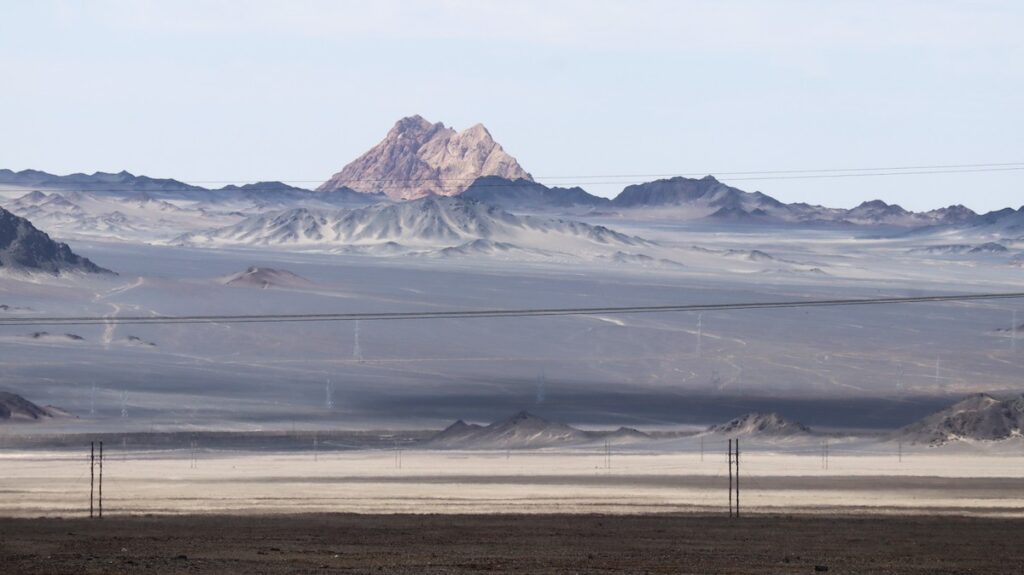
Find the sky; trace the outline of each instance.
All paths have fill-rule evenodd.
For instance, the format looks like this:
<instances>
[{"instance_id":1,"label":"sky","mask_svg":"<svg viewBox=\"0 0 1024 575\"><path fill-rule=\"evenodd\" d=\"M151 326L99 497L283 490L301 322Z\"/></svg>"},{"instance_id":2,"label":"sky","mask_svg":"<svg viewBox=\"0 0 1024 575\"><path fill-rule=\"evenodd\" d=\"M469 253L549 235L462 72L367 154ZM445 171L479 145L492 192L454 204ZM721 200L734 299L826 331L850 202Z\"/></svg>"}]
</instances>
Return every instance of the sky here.
<instances>
[{"instance_id":1,"label":"sky","mask_svg":"<svg viewBox=\"0 0 1024 575\"><path fill-rule=\"evenodd\" d=\"M376 143L400 117L418 114L461 130L479 122L541 182L582 186L592 193L613 197L625 184L651 180L656 175L714 175L744 190L759 190L781 199L846 208L877 197L916 210L961 203L980 211L1024 204L1024 33L1024 2L911 0L861 1L451 0L416 1L266 0L0 0L0 134L0 168L45 170L53 173L121 171L211 184L282 180L313 188ZM997 171L799 179L744 172L1008 163Z\"/></svg>"}]
</instances>

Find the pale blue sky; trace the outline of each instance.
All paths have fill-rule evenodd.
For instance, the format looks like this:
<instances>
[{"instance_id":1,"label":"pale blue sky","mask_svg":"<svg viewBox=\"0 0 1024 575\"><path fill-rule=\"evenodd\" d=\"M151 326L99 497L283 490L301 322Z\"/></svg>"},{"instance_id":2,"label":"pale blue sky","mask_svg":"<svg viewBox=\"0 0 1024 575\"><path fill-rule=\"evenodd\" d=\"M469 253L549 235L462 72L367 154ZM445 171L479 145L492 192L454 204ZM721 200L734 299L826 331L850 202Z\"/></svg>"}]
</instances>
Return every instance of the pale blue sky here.
<instances>
[{"instance_id":1,"label":"pale blue sky","mask_svg":"<svg viewBox=\"0 0 1024 575\"><path fill-rule=\"evenodd\" d=\"M0 0L0 131L0 167L58 172L122 170L192 181L323 180L381 139L397 118L416 113L461 129L479 121L536 176L685 173L1009 162L1024 162L1024 3L947 1L604 1L600 0L440 1L90 1ZM1024 170L987 173L814 180L722 180L786 200L847 206L878 197L920 210L960 202L980 211L1024 204ZM584 185L595 194L614 195L622 185Z\"/></svg>"}]
</instances>

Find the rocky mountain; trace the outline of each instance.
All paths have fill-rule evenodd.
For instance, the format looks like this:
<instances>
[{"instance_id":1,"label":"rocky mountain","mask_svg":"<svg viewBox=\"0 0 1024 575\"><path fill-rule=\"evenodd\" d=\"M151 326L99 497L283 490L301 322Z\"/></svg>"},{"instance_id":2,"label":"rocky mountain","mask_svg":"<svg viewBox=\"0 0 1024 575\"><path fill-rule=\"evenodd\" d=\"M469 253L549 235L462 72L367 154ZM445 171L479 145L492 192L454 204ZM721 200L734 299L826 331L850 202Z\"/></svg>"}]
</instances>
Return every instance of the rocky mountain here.
<instances>
[{"instance_id":1,"label":"rocky mountain","mask_svg":"<svg viewBox=\"0 0 1024 575\"><path fill-rule=\"evenodd\" d=\"M39 271L54 274L66 272L113 273L74 253L66 244L54 241L45 233L37 229L26 219L19 217L0 207L0 268L12 270Z\"/></svg>"},{"instance_id":2,"label":"rocky mountain","mask_svg":"<svg viewBox=\"0 0 1024 575\"><path fill-rule=\"evenodd\" d=\"M67 414L63 411L49 406L43 407L32 402L19 395L10 392L0 391L0 422L36 422Z\"/></svg>"},{"instance_id":3,"label":"rocky mountain","mask_svg":"<svg viewBox=\"0 0 1024 575\"><path fill-rule=\"evenodd\" d=\"M1024 395L1001 399L985 394L976 394L962 400L951 406L928 416L900 430L897 435L913 442L937 445L964 440L987 441L999 441L1021 436L1024 425Z\"/></svg>"},{"instance_id":4,"label":"rocky mountain","mask_svg":"<svg viewBox=\"0 0 1024 575\"><path fill-rule=\"evenodd\" d=\"M464 199L431 196L423 199L393 204L378 204L362 208L336 211L299 208L250 217L235 225L205 232L190 233L178 238L175 243L194 245L311 245L330 246L393 244L420 247L451 247L478 239L538 244L571 240L603 246L628 245L644 245L644 240L619 233L604 227L568 220L515 215L482 203Z\"/></svg>"},{"instance_id":5,"label":"rocky mountain","mask_svg":"<svg viewBox=\"0 0 1024 575\"><path fill-rule=\"evenodd\" d=\"M496 176L485 176L474 181L466 190L461 193L460 197L478 201L511 211L527 211L581 207L605 207L611 205L611 200L589 194L580 187L566 188L555 187L551 188L526 179L510 180Z\"/></svg>"},{"instance_id":6,"label":"rocky mountain","mask_svg":"<svg viewBox=\"0 0 1024 575\"><path fill-rule=\"evenodd\" d=\"M524 170L513 157L503 150L483 125L477 124L460 133L439 123L431 123L418 115L400 119L380 143L349 164L319 187L316 191L331 191L346 187L361 192L386 194L389 198L401 200L421 198L430 195L450 196L460 194L480 176L497 176L510 180L532 180L531 175Z\"/></svg>"},{"instance_id":7,"label":"rocky mountain","mask_svg":"<svg viewBox=\"0 0 1024 575\"><path fill-rule=\"evenodd\" d=\"M287 288L306 287L311 285L310 281L290 271L252 266L243 272L233 274L223 279L222 283L227 286L236 287L251 287L263 289L272 288Z\"/></svg>"},{"instance_id":8,"label":"rocky mountain","mask_svg":"<svg viewBox=\"0 0 1024 575\"><path fill-rule=\"evenodd\" d=\"M709 427L708 432L733 437L790 437L810 434L811 430L802 424L785 418L776 413L748 413L722 424Z\"/></svg>"}]
</instances>

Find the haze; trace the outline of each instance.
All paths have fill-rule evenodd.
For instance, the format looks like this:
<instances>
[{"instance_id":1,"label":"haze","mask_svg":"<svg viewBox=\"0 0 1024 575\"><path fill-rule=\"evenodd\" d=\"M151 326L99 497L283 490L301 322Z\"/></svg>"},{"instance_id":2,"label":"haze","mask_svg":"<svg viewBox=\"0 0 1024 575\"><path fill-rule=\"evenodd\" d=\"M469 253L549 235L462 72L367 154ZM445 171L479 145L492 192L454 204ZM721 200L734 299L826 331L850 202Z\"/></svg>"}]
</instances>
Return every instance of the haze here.
<instances>
[{"instance_id":1,"label":"haze","mask_svg":"<svg viewBox=\"0 0 1024 575\"><path fill-rule=\"evenodd\" d=\"M612 174L701 174L741 171L1013 162L1023 159L1018 96L1024 88L1021 6L1006 2L956 3L670 2L433 2L408 5L395 2L40 2L0 2L0 70L9 88L0 92L0 121L11 138L0 140L3 167L40 169L55 173L129 170L147 175L229 183L276 179L314 186L377 141L396 118L418 113L461 129L481 121L541 182L580 185L600 196L614 196L624 185L653 178L587 178ZM845 207L878 197L918 211L960 202L978 211L1020 206L1020 170L994 172L811 180L722 180L781 199Z\"/></svg>"}]
</instances>

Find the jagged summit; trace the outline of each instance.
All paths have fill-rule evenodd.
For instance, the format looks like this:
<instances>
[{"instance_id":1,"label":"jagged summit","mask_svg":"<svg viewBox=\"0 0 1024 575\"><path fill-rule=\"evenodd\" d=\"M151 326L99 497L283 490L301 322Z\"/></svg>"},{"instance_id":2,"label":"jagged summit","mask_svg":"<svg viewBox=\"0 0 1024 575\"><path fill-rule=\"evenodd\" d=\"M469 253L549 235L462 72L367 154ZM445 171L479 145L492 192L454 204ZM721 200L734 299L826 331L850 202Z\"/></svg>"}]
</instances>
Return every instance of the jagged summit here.
<instances>
[{"instance_id":1,"label":"jagged summit","mask_svg":"<svg viewBox=\"0 0 1024 575\"><path fill-rule=\"evenodd\" d=\"M393 199L413 199L431 195L457 196L480 176L497 176L511 180L532 180L532 176L519 165L515 158L504 151L482 124L477 124L459 133L441 123L432 123L416 115L400 119L382 141L345 167L316 190L323 192L346 187L363 193L383 193Z\"/></svg>"},{"instance_id":2,"label":"jagged summit","mask_svg":"<svg viewBox=\"0 0 1024 575\"><path fill-rule=\"evenodd\" d=\"M802 424L785 418L777 413L748 413L722 424L711 426L707 432L733 436L755 436L778 437L810 434L811 430Z\"/></svg>"},{"instance_id":3,"label":"jagged summit","mask_svg":"<svg viewBox=\"0 0 1024 575\"><path fill-rule=\"evenodd\" d=\"M914 442L937 445L960 440L999 441L1021 436L1024 426L1024 394L1001 400L988 394L980 393L970 396L944 409L930 415L900 430L897 434Z\"/></svg>"}]
</instances>

